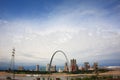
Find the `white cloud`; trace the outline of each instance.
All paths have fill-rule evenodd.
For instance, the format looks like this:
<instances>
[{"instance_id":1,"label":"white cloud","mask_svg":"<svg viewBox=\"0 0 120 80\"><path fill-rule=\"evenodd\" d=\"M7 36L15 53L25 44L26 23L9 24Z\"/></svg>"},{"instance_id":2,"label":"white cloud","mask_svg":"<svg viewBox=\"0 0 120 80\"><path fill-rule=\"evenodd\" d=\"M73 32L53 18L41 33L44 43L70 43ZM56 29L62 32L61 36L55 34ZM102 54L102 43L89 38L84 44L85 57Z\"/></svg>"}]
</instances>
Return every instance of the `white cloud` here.
<instances>
[{"instance_id":1,"label":"white cloud","mask_svg":"<svg viewBox=\"0 0 120 80\"><path fill-rule=\"evenodd\" d=\"M1 25L1 21L0 20L0 25L4 28L5 32L2 32L0 35L1 38L0 43L0 47L2 51L1 53L0 51L0 58L3 57L7 57L11 56L6 54L10 52L11 48L15 47L16 49L16 60L19 62L29 62L27 61L33 62L44 61L47 63L48 60L48 63L51 56L56 50L60 49L66 52L69 57L69 59L72 58L76 58L79 62L82 61L89 61L95 59L95 60L99 60L99 58L95 58L96 56L105 57L101 59L109 58L113 58L108 56L104 56L104 55L108 54L115 56L114 53L118 52L119 53L120 52L119 47L120 49L120 30L117 26L117 23L115 26L113 23L109 23L106 18L103 18L104 14L106 15L106 12L101 12L95 9L91 10L82 9L78 7L76 8L78 9L63 9L65 10L59 9L58 13L56 10L52 12L49 18L40 22L40 20L36 21L30 20L16 20L5 23L7 25ZM57 59L64 59L64 57L62 57L56 56ZM40 59L39 61L39 58L43 58L42 60ZM8 51L5 50L7 49ZM93 59L90 58L92 57Z\"/></svg>"}]
</instances>

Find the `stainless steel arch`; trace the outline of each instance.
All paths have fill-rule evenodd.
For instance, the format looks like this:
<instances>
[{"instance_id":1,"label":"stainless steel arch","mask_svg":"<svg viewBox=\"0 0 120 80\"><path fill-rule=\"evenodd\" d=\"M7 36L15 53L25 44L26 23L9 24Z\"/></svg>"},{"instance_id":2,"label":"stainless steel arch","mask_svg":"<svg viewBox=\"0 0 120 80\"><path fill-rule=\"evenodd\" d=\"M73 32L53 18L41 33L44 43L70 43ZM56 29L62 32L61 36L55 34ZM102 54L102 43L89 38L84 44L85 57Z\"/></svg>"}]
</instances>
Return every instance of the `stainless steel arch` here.
<instances>
[{"instance_id":1,"label":"stainless steel arch","mask_svg":"<svg viewBox=\"0 0 120 80\"><path fill-rule=\"evenodd\" d=\"M50 70L53 58L54 58L55 54L59 52L63 53L66 59L68 66L68 70L69 68L68 72L70 70L69 67L69 62L67 57L65 53L61 50L56 50L58 51L55 51L51 58L49 66L49 70L48 68L50 74L51 71Z\"/></svg>"}]
</instances>

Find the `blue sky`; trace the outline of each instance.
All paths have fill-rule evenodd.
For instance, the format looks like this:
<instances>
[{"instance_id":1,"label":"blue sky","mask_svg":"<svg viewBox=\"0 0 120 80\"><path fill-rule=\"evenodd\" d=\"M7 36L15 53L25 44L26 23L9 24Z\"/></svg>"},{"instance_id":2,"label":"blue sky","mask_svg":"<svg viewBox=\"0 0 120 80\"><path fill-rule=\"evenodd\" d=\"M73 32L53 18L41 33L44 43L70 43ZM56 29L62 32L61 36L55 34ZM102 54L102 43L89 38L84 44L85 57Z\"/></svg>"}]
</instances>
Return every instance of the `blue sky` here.
<instances>
[{"instance_id":1,"label":"blue sky","mask_svg":"<svg viewBox=\"0 0 120 80\"><path fill-rule=\"evenodd\" d=\"M0 0L0 55L0 63L9 63L9 61L11 57L11 52L13 47L17 48L16 49L16 64L20 64L22 63L30 65L31 64L41 64L45 65L50 62L49 61L53 53L57 50L62 50L65 52L69 59L73 58L77 59L77 62L81 65L83 62L88 61L92 63L93 62L98 62L101 64L116 65L120 65L120 57L119 59L120 53L120 19L120 1L118 0ZM62 54L57 54L54 59L53 64L63 65L65 61L65 60Z\"/></svg>"}]
</instances>

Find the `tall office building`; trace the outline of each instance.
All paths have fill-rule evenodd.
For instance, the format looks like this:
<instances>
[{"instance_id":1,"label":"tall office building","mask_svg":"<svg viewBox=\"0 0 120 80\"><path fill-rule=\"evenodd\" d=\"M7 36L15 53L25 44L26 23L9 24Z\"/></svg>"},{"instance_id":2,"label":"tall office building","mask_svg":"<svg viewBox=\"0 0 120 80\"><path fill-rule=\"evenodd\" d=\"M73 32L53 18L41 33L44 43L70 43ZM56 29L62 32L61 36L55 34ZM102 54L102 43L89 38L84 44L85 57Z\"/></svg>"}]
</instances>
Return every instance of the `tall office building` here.
<instances>
[{"instance_id":1,"label":"tall office building","mask_svg":"<svg viewBox=\"0 0 120 80\"><path fill-rule=\"evenodd\" d=\"M39 65L36 65L36 71L39 71Z\"/></svg>"},{"instance_id":2,"label":"tall office building","mask_svg":"<svg viewBox=\"0 0 120 80\"><path fill-rule=\"evenodd\" d=\"M87 70L90 68L89 62L84 62L84 69Z\"/></svg>"},{"instance_id":3,"label":"tall office building","mask_svg":"<svg viewBox=\"0 0 120 80\"><path fill-rule=\"evenodd\" d=\"M46 67L46 71L49 71L49 66L51 65L47 64Z\"/></svg>"},{"instance_id":4,"label":"tall office building","mask_svg":"<svg viewBox=\"0 0 120 80\"><path fill-rule=\"evenodd\" d=\"M24 67L23 66L18 66L18 70L22 70L20 71L24 70Z\"/></svg>"},{"instance_id":5,"label":"tall office building","mask_svg":"<svg viewBox=\"0 0 120 80\"><path fill-rule=\"evenodd\" d=\"M93 67L94 70L98 68L98 63L96 62L94 62Z\"/></svg>"},{"instance_id":6,"label":"tall office building","mask_svg":"<svg viewBox=\"0 0 120 80\"><path fill-rule=\"evenodd\" d=\"M70 71L72 71L73 72L78 70L78 67L76 63L76 59L71 59L70 63L71 61L70 67Z\"/></svg>"},{"instance_id":7,"label":"tall office building","mask_svg":"<svg viewBox=\"0 0 120 80\"><path fill-rule=\"evenodd\" d=\"M53 64L50 69L52 71L56 71L56 65L53 66Z\"/></svg>"},{"instance_id":8,"label":"tall office building","mask_svg":"<svg viewBox=\"0 0 120 80\"><path fill-rule=\"evenodd\" d=\"M94 62L93 67L94 71L96 74L97 76L98 74L98 63L96 62Z\"/></svg>"},{"instance_id":9,"label":"tall office building","mask_svg":"<svg viewBox=\"0 0 120 80\"><path fill-rule=\"evenodd\" d=\"M68 65L66 61L64 68L64 71L69 71Z\"/></svg>"},{"instance_id":10,"label":"tall office building","mask_svg":"<svg viewBox=\"0 0 120 80\"><path fill-rule=\"evenodd\" d=\"M56 65L52 66L54 65L51 65L50 71L56 71ZM49 68L50 64L47 64L46 67L46 71L49 71Z\"/></svg>"}]
</instances>

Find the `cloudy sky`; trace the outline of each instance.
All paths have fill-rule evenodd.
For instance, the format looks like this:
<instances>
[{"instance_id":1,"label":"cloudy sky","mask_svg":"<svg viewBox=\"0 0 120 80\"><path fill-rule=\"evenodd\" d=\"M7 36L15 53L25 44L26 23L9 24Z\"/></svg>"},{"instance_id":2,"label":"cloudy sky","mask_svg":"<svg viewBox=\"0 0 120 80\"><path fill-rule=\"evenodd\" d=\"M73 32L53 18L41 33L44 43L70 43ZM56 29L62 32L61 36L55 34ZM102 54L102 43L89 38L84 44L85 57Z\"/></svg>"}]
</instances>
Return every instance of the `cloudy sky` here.
<instances>
[{"instance_id":1,"label":"cloudy sky","mask_svg":"<svg viewBox=\"0 0 120 80\"><path fill-rule=\"evenodd\" d=\"M7 63L11 62L10 61L12 52L12 48L16 48L15 61L16 59L16 64L42 64L46 65L49 61L53 53L57 50L61 50L65 52L69 60L73 58L77 59L77 63L82 64L86 61L93 62L99 62L100 64L119 65L120 65L120 57L119 59L120 53L120 0L0 0L0 64ZM64 56L62 55L64 54L58 53L60 54L56 54L54 60L53 59L53 64L62 64L66 61Z\"/></svg>"}]
</instances>

